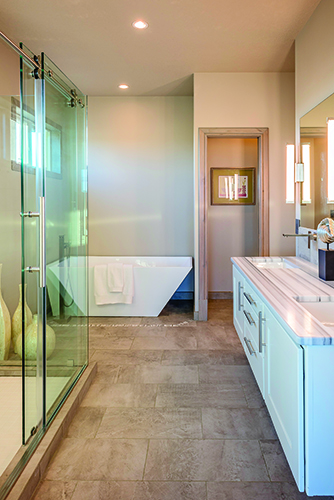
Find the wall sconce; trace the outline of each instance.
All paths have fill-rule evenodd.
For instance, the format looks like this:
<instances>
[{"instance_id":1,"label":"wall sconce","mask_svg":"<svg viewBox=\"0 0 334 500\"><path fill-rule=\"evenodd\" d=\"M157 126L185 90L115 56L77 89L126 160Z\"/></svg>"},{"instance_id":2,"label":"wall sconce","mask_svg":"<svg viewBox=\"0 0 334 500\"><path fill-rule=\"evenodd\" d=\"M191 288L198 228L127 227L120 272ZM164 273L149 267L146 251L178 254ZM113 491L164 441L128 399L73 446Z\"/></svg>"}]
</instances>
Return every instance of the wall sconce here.
<instances>
[{"instance_id":1,"label":"wall sconce","mask_svg":"<svg viewBox=\"0 0 334 500\"><path fill-rule=\"evenodd\" d=\"M327 203L334 203L334 118L327 118L327 199Z\"/></svg>"},{"instance_id":2,"label":"wall sconce","mask_svg":"<svg viewBox=\"0 0 334 500\"><path fill-rule=\"evenodd\" d=\"M311 151L309 142L302 144L302 161L304 165L304 180L302 190L302 203L308 204L311 203Z\"/></svg>"},{"instance_id":3,"label":"wall sconce","mask_svg":"<svg viewBox=\"0 0 334 500\"><path fill-rule=\"evenodd\" d=\"M286 203L294 203L294 192L295 188L294 183L294 171L295 163L294 164L295 157L295 146L292 144L287 144L286 147Z\"/></svg>"}]
</instances>

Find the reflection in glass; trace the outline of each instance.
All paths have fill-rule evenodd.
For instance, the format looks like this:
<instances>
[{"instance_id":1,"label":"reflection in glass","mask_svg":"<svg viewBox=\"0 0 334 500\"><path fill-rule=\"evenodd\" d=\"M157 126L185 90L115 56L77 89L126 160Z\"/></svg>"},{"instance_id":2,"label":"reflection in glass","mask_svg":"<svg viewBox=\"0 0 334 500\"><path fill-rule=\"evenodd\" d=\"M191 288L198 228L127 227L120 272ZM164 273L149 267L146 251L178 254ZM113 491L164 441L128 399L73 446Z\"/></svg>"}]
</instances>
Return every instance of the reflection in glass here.
<instances>
[{"instance_id":1,"label":"reflection in glass","mask_svg":"<svg viewBox=\"0 0 334 500\"><path fill-rule=\"evenodd\" d=\"M333 218L334 214L334 192L333 197L330 195L334 181L329 179L332 171L330 165L330 152L327 148L327 119L334 116L334 93L318 105L300 119L300 134L301 154L303 145L308 145L309 153L304 147L304 156L309 163L310 167L309 184L309 196L304 188L302 193L301 216L301 226L309 228L316 229L320 221L327 217Z\"/></svg>"}]
</instances>

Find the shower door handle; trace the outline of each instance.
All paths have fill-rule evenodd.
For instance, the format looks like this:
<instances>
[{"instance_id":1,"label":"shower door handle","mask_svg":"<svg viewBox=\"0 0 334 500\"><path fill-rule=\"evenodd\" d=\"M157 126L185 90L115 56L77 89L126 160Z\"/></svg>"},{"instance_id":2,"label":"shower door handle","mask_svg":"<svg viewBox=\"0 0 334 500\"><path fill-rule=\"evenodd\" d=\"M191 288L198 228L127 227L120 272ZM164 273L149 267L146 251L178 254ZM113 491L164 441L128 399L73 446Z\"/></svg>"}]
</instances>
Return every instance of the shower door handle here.
<instances>
[{"instance_id":1,"label":"shower door handle","mask_svg":"<svg viewBox=\"0 0 334 500\"><path fill-rule=\"evenodd\" d=\"M46 286L46 248L45 235L46 237L45 230L45 197L40 197L40 203L39 226L39 255L40 277L40 287L42 288Z\"/></svg>"},{"instance_id":2,"label":"shower door handle","mask_svg":"<svg viewBox=\"0 0 334 500\"><path fill-rule=\"evenodd\" d=\"M21 217L27 217L32 218L39 217L39 267L35 267L29 266L24 269L30 273L35 272L39 272L39 286L42 288L46 286L46 256L45 233L45 197L40 197L40 209L39 213L35 212L25 212L21 213Z\"/></svg>"}]
</instances>

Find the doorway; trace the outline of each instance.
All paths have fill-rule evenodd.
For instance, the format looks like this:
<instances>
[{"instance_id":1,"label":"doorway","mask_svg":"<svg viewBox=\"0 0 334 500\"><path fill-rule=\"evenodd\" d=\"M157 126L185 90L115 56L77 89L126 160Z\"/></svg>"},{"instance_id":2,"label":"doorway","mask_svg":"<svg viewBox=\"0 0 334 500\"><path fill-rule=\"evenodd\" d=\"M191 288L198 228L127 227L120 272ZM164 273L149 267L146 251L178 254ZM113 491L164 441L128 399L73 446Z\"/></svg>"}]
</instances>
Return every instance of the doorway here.
<instances>
[{"instance_id":1,"label":"doorway","mask_svg":"<svg viewBox=\"0 0 334 500\"><path fill-rule=\"evenodd\" d=\"M240 255L258 255L263 256L269 254L269 197L268 154L269 132L267 128L255 129L200 129L200 185L199 220L199 320L206 321L208 313L208 298L222 298L232 294L230 257ZM254 205L235 206L227 205L215 206L211 205L211 187L210 183L211 171L215 167L236 169L247 167L255 167L254 184Z\"/></svg>"}]
</instances>

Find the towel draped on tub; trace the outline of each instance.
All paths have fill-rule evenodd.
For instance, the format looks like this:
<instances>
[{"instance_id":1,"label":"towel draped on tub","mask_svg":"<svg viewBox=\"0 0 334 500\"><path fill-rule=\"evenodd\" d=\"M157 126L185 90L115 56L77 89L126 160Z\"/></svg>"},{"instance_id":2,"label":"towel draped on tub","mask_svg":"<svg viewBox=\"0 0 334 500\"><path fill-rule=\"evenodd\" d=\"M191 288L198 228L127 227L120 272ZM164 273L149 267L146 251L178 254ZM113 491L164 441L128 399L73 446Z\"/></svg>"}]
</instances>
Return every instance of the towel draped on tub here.
<instances>
[{"instance_id":1,"label":"towel draped on tub","mask_svg":"<svg viewBox=\"0 0 334 500\"><path fill-rule=\"evenodd\" d=\"M106 265L98 265L94 267L94 292L96 305L115 304L117 303L132 304L134 293L133 266L116 263Z\"/></svg>"}]
</instances>

